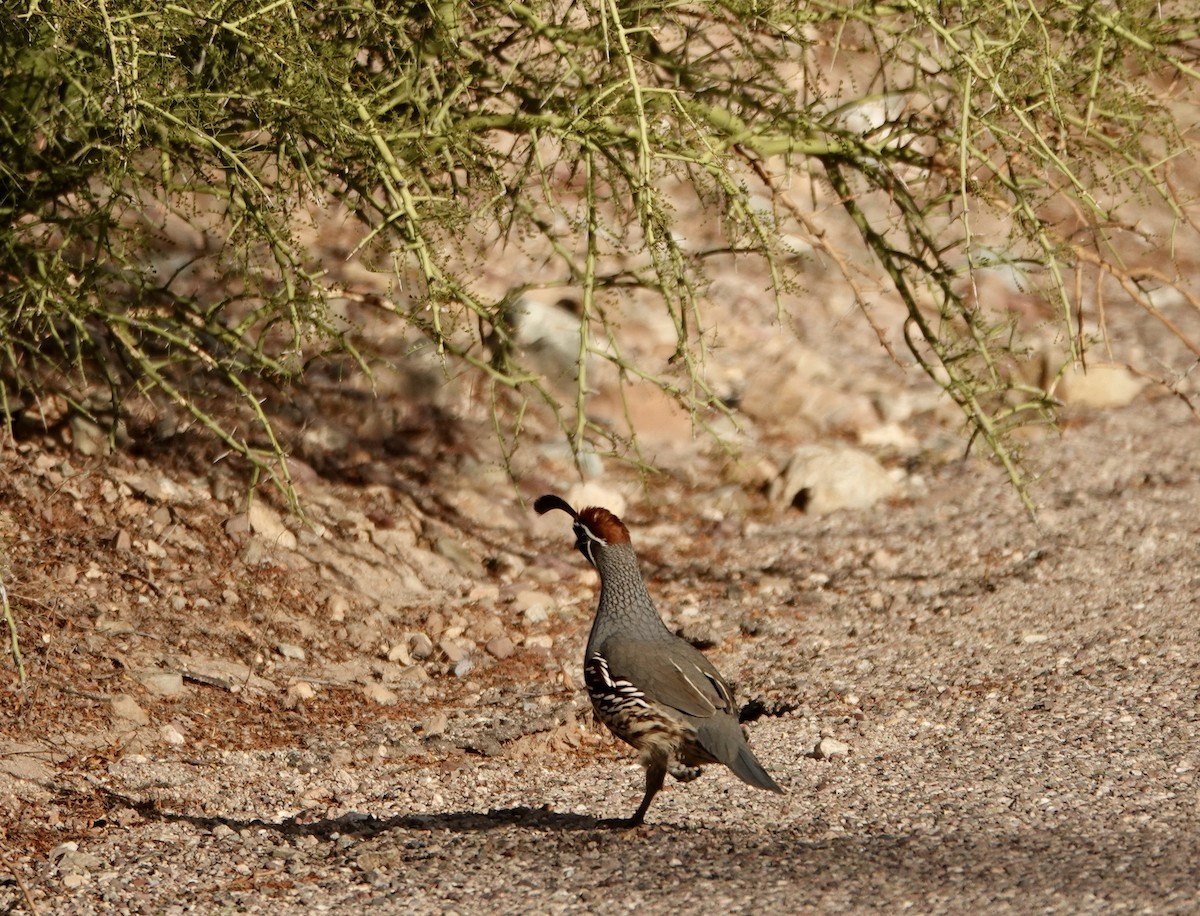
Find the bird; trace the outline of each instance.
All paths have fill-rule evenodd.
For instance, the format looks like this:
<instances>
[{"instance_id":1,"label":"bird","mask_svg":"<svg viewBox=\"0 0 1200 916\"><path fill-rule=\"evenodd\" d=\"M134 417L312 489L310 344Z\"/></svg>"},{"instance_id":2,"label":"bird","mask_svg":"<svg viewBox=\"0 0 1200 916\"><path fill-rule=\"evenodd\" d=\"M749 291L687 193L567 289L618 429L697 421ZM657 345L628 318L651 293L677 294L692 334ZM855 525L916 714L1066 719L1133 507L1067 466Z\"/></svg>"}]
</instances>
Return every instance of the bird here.
<instances>
[{"instance_id":1,"label":"bird","mask_svg":"<svg viewBox=\"0 0 1200 916\"><path fill-rule=\"evenodd\" d=\"M753 754L740 724L733 690L711 662L695 647L671 631L662 620L645 586L628 530L618 517L603 507L588 507L578 511L558 495L546 494L535 500L534 507L539 516L557 508L572 516L577 548L600 575L600 596L584 655L584 682L597 717L617 737L639 751L646 771L645 793L631 818L610 820L609 825L630 828L642 825L649 807L669 774L679 782L689 782L700 775L702 765L722 763L748 785L778 793L784 792Z\"/></svg>"}]
</instances>

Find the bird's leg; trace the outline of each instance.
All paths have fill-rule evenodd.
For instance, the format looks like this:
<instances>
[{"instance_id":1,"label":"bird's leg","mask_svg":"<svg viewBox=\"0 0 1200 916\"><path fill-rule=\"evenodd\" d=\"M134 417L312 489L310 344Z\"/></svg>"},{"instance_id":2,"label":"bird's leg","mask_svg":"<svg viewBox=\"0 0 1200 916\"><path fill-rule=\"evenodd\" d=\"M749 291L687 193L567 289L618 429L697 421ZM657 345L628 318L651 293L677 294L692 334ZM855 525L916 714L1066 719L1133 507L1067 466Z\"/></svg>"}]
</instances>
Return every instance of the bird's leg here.
<instances>
[{"instance_id":1,"label":"bird's leg","mask_svg":"<svg viewBox=\"0 0 1200 916\"><path fill-rule=\"evenodd\" d=\"M629 818L617 818L605 819L599 822L600 826L612 828L625 829L635 828L642 825L646 814L654 797L663 786L668 769L665 761L654 761L647 764L646 787L643 798L636 812Z\"/></svg>"},{"instance_id":2,"label":"bird's leg","mask_svg":"<svg viewBox=\"0 0 1200 916\"><path fill-rule=\"evenodd\" d=\"M654 761L647 767L646 786L643 798L637 810L627 823L628 827L636 827L641 825L653 799L663 785L667 771L665 763Z\"/></svg>"}]
</instances>

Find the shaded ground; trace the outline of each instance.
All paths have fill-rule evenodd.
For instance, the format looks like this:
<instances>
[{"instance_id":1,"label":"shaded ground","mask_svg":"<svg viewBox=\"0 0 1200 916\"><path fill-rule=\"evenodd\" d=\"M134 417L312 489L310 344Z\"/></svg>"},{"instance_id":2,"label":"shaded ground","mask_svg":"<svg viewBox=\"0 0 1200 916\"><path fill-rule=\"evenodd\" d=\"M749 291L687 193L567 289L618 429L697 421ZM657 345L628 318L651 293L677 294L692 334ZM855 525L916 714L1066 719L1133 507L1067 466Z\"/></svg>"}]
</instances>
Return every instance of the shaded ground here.
<instances>
[{"instance_id":1,"label":"shaded ground","mask_svg":"<svg viewBox=\"0 0 1200 916\"><path fill-rule=\"evenodd\" d=\"M1199 908L1200 802L1194 781L1200 760L1200 558L1200 469L1195 422L1177 400L1144 397L1123 410L1077 416L1062 438L1033 445L1059 472L1042 491L1042 530L1032 527L1001 475L977 460L914 467L904 497L874 511L831 516L773 515L759 497L729 510L727 493L676 477L660 480L625 512L655 594L673 623L702 636L744 700L755 751L789 792L781 798L753 791L717 770L661 794L641 831L598 830L594 819L630 813L641 792L632 756L593 728L576 685L595 587L561 524L532 519L491 477L477 502L424 506L401 486L310 483L311 523L288 549L279 531L266 553L214 476L167 468L194 499L149 493L164 467L122 455L63 471L73 457L36 442L4 451L4 521L30 687L6 686L0 789L6 852L0 905L14 912L339 912L371 905L385 912L740 912L825 910L1187 912ZM427 577L390 604L354 600L344 557L391 543ZM818 760L811 750L824 735L846 743L849 754ZM146 670L181 674L179 687L155 694ZM511 653L483 651L492 632L511 640ZM131 699L146 719L122 718L121 697ZM530 591L552 599L544 617ZM530 491L556 483L530 475Z\"/></svg>"}]
</instances>

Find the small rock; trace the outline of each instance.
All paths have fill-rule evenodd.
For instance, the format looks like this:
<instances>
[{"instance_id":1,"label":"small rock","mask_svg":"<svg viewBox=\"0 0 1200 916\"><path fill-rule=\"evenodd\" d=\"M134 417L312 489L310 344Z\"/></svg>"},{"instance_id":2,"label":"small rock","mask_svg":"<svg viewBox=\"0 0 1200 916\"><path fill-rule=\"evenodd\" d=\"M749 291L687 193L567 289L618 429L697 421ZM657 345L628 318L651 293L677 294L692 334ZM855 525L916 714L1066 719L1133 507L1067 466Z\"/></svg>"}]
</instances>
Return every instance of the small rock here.
<instances>
[{"instance_id":1,"label":"small rock","mask_svg":"<svg viewBox=\"0 0 1200 916\"><path fill-rule=\"evenodd\" d=\"M132 722L137 725L147 725L150 720L149 716L137 703L132 697L126 694L121 694L112 698L110 702L112 716Z\"/></svg>"},{"instance_id":2,"label":"small rock","mask_svg":"<svg viewBox=\"0 0 1200 916\"><path fill-rule=\"evenodd\" d=\"M74 889L78 888L84 885L87 880L85 876L78 873L73 872L66 875L62 879L62 883L65 888Z\"/></svg>"},{"instance_id":3,"label":"small rock","mask_svg":"<svg viewBox=\"0 0 1200 916\"><path fill-rule=\"evenodd\" d=\"M277 644L276 649L280 655L286 658L304 661L306 658L306 654L304 649L298 645L282 642Z\"/></svg>"},{"instance_id":4,"label":"small rock","mask_svg":"<svg viewBox=\"0 0 1200 916\"><path fill-rule=\"evenodd\" d=\"M120 529L113 538L113 548L119 551L129 551L132 547L132 540L129 532L125 529Z\"/></svg>"},{"instance_id":5,"label":"small rock","mask_svg":"<svg viewBox=\"0 0 1200 916\"><path fill-rule=\"evenodd\" d=\"M135 673L135 677L150 693L162 696L174 696L182 693L184 688L182 676L179 672L156 670L148 670Z\"/></svg>"},{"instance_id":6,"label":"small rock","mask_svg":"<svg viewBox=\"0 0 1200 916\"><path fill-rule=\"evenodd\" d=\"M468 657L464 657L455 664L453 671L454 675L459 678L464 677L472 671L474 666L472 660Z\"/></svg>"},{"instance_id":7,"label":"small rock","mask_svg":"<svg viewBox=\"0 0 1200 916\"><path fill-rule=\"evenodd\" d=\"M516 649L511 639L506 636L498 636L488 641L485 646L487 652L495 658L499 660L508 659Z\"/></svg>"},{"instance_id":8,"label":"small rock","mask_svg":"<svg viewBox=\"0 0 1200 916\"><path fill-rule=\"evenodd\" d=\"M545 622L556 607L554 599L544 593L531 590L523 590L517 593L513 603L514 610L522 615L527 623L532 624Z\"/></svg>"},{"instance_id":9,"label":"small rock","mask_svg":"<svg viewBox=\"0 0 1200 916\"><path fill-rule=\"evenodd\" d=\"M388 706L396 706L399 700L398 694L381 684L373 682L364 685L363 690L364 696L369 700L379 705Z\"/></svg>"},{"instance_id":10,"label":"small rock","mask_svg":"<svg viewBox=\"0 0 1200 916\"><path fill-rule=\"evenodd\" d=\"M530 649L545 650L549 650L553 645L553 638L547 634L529 635L524 641L525 647Z\"/></svg>"},{"instance_id":11,"label":"small rock","mask_svg":"<svg viewBox=\"0 0 1200 916\"><path fill-rule=\"evenodd\" d=\"M447 715L439 712L435 714L425 721L422 726L422 732L426 738L430 738L444 735L449 725Z\"/></svg>"},{"instance_id":12,"label":"small rock","mask_svg":"<svg viewBox=\"0 0 1200 916\"><path fill-rule=\"evenodd\" d=\"M791 506L806 512L819 515L846 509L867 508L897 492L898 484L876 459L864 452L849 448L808 445L796 449L782 473L771 483L770 499L779 508Z\"/></svg>"},{"instance_id":13,"label":"small rock","mask_svg":"<svg viewBox=\"0 0 1200 916\"><path fill-rule=\"evenodd\" d=\"M331 622L343 622L349 609L349 600L343 595L339 594L329 595L326 605L328 617Z\"/></svg>"},{"instance_id":14,"label":"small rock","mask_svg":"<svg viewBox=\"0 0 1200 916\"><path fill-rule=\"evenodd\" d=\"M439 642L439 647L446 656L449 661L456 664L466 658L468 654L466 649L452 640L448 639L444 639Z\"/></svg>"},{"instance_id":15,"label":"small rock","mask_svg":"<svg viewBox=\"0 0 1200 916\"><path fill-rule=\"evenodd\" d=\"M248 515L243 512L232 517L225 521L224 528L226 535L236 542L240 543L249 537L252 532L249 520Z\"/></svg>"},{"instance_id":16,"label":"small rock","mask_svg":"<svg viewBox=\"0 0 1200 916\"><path fill-rule=\"evenodd\" d=\"M201 501L202 495L159 474L122 473L118 472L113 475L133 491L151 501L161 503L189 505Z\"/></svg>"},{"instance_id":17,"label":"small rock","mask_svg":"<svg viewBox=\"0 0 1200 916\"><path fill-rule=\"evenodd\" d=\"M220 839L236 835L236 831L231 827L223 823L219 823L211 829L211 835Z\"/></svg>"},{"instance_id":18,"label":"small rock","mask_svg":"<svg viewBox=\"0 0 1200 916\"><path fill-rule=\"evenodd\" d=\"M289 686L285 694L283 701L284 708L289 709L293 709L299 706L303 702L314 698L316 692L310 683L303 681L297 681Z\"/></svg>"},{"instance_id":19,"label":"small rock","mask_svg":"<svg viewBox=\"0 0 1200 916\"><path fill-rule=\"evenodd\" d=\"M391 646L387 653L387 660L390 662L397 662L407 667L413 664L413 660L409 652L408 645L402 641Z\"/></svg>"},{"instance_id":20,"label":"small rock","mask_svg":"<svg viewBox=\"0 0 1200 916\"><path fill-rule=\"evenodd\" d=\"M186 738L173 724L166 724L161 727L159 731L161 738L167 743L174 746L183 746L186 742Z\"/></svg>"},{"instance_id":21,"label":"small rock","mask_svg":"<svg viewBox=\"0 0 1200 916\"><path fill-rule=\"evenodd\" d=\"M1056 392L1057 396L1069 405L1083 408L1100 409L1124 406L1133 401L1145 386L1146 382L1132 373L1127 367L1116 364L1092 364L1085 369L1073 367L1066 370Z\"/></svg>"},{"instance_id":22,"label":"small rock","mask_svg":"<svg viewBox=\"0 0 1200 916\"><path fill-rule=\"evenodd\" d=\"M429 658L432 654L433 650L433 644L430 638L424 633L416 633L411 637L410 644L410 650L411 656L415 659L421 660Z\"/></svg>"},{"instance_id":23,"label":"small rock","mask_svg":"<svg viewBox=\"0 0 1200 916\"><path fill-rule=\"evenodd\" d=\"M850 750L849 745L845 743L829 737L821 739L815 746L812 756L818 759L832 759L839 756L844 756L848 754Z\"/></svg>"},{"instance_id":24,"label":"small rock","mask_svg":"<svg viewBox=\"0 0 1200 916\"><path fill-rule=\"evenodd\" d=\"M57 865L69 854L78 851L78 843L74 841L67 841L53 848L48 854L48 858L52 864Z\"/></svg>"},{"instance_id":25,"label":"small rock","mask_svg":"<svg viewBox=\"0 0 1200 916\"><path fill-rule=\"evenodd\" d=\"M71 435L71 444L76 451L85 456L108 455L111 451L111 443L107 432L100 426L84 417L74 413L69 420L69 427Z\"/></svg>"},{"instance_id":26,"label":"small rock","mask_svg":"<svg viewBox=\"0 0 1200 916\"><path fill-rule=\"evenodd\" d=\"M251 529L270 543L278 547L289 550L295 550L298 545L296 535L286 528L281 517L271 508L260 501L256 501L250 506L247 515Z\"/></svg>"}]
</instances>

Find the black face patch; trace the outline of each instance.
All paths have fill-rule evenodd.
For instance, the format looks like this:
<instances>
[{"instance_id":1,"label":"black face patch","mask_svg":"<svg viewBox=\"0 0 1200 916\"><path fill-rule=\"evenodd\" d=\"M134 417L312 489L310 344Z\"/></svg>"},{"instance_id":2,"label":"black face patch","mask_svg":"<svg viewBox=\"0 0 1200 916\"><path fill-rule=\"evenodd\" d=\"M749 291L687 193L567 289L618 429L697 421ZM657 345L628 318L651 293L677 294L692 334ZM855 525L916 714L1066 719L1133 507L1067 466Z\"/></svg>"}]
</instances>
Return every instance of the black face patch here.
<instances>
[{"instance_id":1,"label":"black face patch","mask_svg":"<svg viewBox=\"0 0 1200 916\"><path fill-rule=\"evenodd\" d=\"M580 521L576 521L573 526L576 537L576 547L595 568L597 561L594 551L597 546L607 546L608 542L596 534L584 523Z\"/></svg>"}]
</instances>

